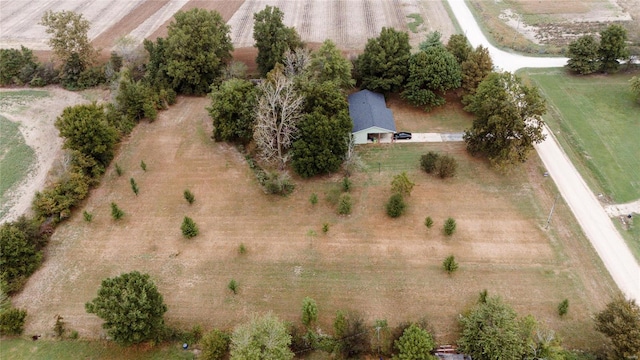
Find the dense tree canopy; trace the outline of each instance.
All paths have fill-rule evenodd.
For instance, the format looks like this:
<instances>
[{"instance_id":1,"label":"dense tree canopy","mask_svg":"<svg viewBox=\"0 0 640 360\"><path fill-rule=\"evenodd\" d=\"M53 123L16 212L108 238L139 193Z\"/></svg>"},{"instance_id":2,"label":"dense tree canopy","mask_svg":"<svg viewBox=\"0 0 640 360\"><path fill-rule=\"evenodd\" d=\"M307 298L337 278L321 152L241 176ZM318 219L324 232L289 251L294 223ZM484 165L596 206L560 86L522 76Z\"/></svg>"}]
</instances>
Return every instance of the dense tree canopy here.
<instances>
[{"instance_id":1,"label":"dense tree canopy","mask_svg":"<svg viewBox=\"0 0 640 360\"><path fill-rule=\"evenodd\" d=\"M600 46L598 52L600 56L600 61L601 71L606 72L616 71L618 68L620 59L626 59L629 55L628 47L626 43L627 39L627 34L625 28L620 25L612 24L600 33Z\"/></svg>"},{"instance_id":2,"label":"dense tree canopy","mask_svg":"<svg viewBox=\"0 0 640 360\"><path fill-rule=\"evenodd\" d=\"M611 342L613 353L617 359L635 359L640 358L640 307L636 304L635 300L629 300L619 297L608 303L605 309L595 315L595 324L596 330L607 336Z\"/></svg>"},{"instance_id":3,"label":"dense tree canopy","mask_svg":"<svg viewBox=\"0 0 640 360\"><path fill-rule=\"evenodd\" d=\"M484 360L520 359L525 352L521 329L516 312L498 297L488 297L485 302L480 302L467 313L460 317L459 321L462 329L458 344L461 351L470 355L473 359Z\"/></svg>"},{"instance_id":4,"label":"dense tree canopy","mask_svg":"<svg viewBox=\"0 0 640 360\"><path fill-rule=\"evenodd\" d=\"M469 53L466 60L461 64L461 79L462 77L461 85L465 95L470 95L474 94L479 84L490 74L493 69L493 63L487 48L480 45Z\"/></svg>"},{"instance_id":5,"label":"dense tree canopy","mask_svg":"<svg viewBox=\"0 0 640 360\"><path fill-rule=\"evenodd\" d=\"M276 64L283 62L286 50L292 50L304 46L299 36L294 27L286 27L283 22L284 13L278 7L266 6L265 9L254 14L254 26L253 37L255 42L255 46L258 50L258 55L256 60L259 72L264 76L273 69Z\"/></svg>"},{"instance_id":6,"label":"dense tree canopy","mask_svg":"<svg viewBox=\"0 0 640 360\"><path fill-rule=\"evenodd\" d=\"M209 95L212 102L210 107L208 108L209 114L213 120L213 136L216 141L237 141L243 143L247 143L252 140L255 115L254 109L256 102L256 87L251 82L240 79L230 79L217 86L212 87L212 91Z\"/></svg>"},{"instance_id":7,"label":"dense tree canopy","mask_svg":"<svg viewBox=\"0 0 640 360\"><path fill-rule=\"evenodd\" d=\"M36 270L40 263L43 255L38 251L33 243L30 243L25 233L11 223L4 223L0 229L0 290L7 293L19 290L26 279Z\"/></svg>"},{"instance_id":8,"label":"dense tree canopy","mask_svg":"<svg viewBox=\"0 0 640 360\"><path fill-rule=\"evenodd\" d=\"M21 85L30 82L38 66L37 60L30 49L21 46L21 50L13 49L0 49L0 86L4 86L12 84L16 84Z\"/></svg>"},{"instance_id":9,"label":"dense tree canopy","mask_svg":"<svg viewBox=\"0 0 640 360\"><path fill-rule=\"evenodd\" d=\"M174 19L169 26L165 52L167 68L167 73L172 79L172 87L180 93L193 94L206 94L209 90L210 86L221 73L230 60L233 47L230 36L230 28L225 22L217 11L209 11L202 9L197 8L187 11L179 11L174 15Z\"/></svg>"},{"instance_id":10,"label":"dense tree canopy","mask_svg":"<svg viewBox=\"0 0 640 360\"><path fill-rule=\"evenodd\" d=\"M130 273L126 273L116 277L103 280L96 298L85 304L86 311L96 315L105 321L102 326L116 342L126 345L140 343L146 341L159 339L165 327L163 317L168 307L164 304L162 295L158 292L157 288L148 275L135 271Z\"/></svg>"},{"instance_id":11,"label":"dense tree canopy","mask_svg":"<svg viewBox=\"0 0 640 360\"><path fill-rule=\"evenodd\" d=\"M329 81L324 83L314 82L308 83L302 90L305 97L305 114L298 126L298 133L292 149L292 166L297 173L304 177L309 177L321 174L334 172L338 170L344 159L348 144L348 138L353 126L349 114L347 101L345 96L334 82Z\"/></svg>"},{"instance_id":12,"label":"dense tree canopy","mask_svg":"<svg viewBox=\"0 0 640 360\"><path fill-rule=\"evenodd\" d=\"M600 66L598 48L599 50L599 45L596 39L591 35L584 35L569 44L568 55L569 59L567 63L568 68L577 73L584 75L592 73L598 70Z\"/></svg>"},{"instance_id":13,"label":"dense tree canopy","mask_svg":"<svg viewBox=\"0 0 640 360\"><path fill-rule=\"evenodd\" d=\"M408 74L408 69L407 64L411 55L411 48L409 41L408 33L389 28L383 27L379 36L368 40L364 52L356 59L356 70L361 83L361 87L373 91L386 93L397 92L401 90Z\"/></svg>"},{"instance_id":14,"label":"dense tree canopy","mask_svg":"<svg viewBox=\"0 0 640 360\"><path fill-rule=\"evenodd\" d=\"M310 70L319 82L330 81L334 81L342 88L349 88L355 85L355 81L352 77L352 65L350 61L343 57L340 51L332 40L326 39L319 49L312 53L311 58Z\"/></svg>"},{"instance_id":15,"label":"dense tree canopy","mask_svg":"<svg viewBox=\"0 0 640 360\"><path fill-rule=\"evenodd\" d=\"M283 360L292 359L294 356L289 347L291 342L291 338L284 323L271 313L258 317L254 317L247 323L237 326L233 332L231 339L231 360L251 360L274 359Z\"/></svg>"},{"instance_id":16,"label":"dense tree canopy","mask_svg":"<svg viewBox=\"0 0 640 360\"><path fill-rule=\"evenodd\" d=\"M441 46L430 46L425 51L421 51L412 55L409 62L409 76L404 90L402 95L411 105L422 107L427 111L436 106L440 106L445 103L444 94L447 90L454 89L460 87L461 81L461 69L454 55L449 52L445 47Z\"/></svg>"},{"instance_id":17,"label":"dense tree canopy","mask_svg":"<svg viewBox=\"0 0 640 360\"><path fill-rule=\"evenodd\" d=\"M455 56L459 64L461 64L468 59L469 54L474 50L469 44L468 40L466 36L462 34L454 34L450 36L450 37L446 45L447 50Z\"/></svg>"},{"instance_id":18,"label":"dense tree canopy","mask_svg":"<svg viewBox=\"0 0 640 360\"><path fill-rule=\"evenodd\" d=\"M537 88L524 85L520 78L508 72L502 73L492 73L484 80L480 84L475 94L469 97L469 105L464 109L473 113L475 118L471 129L465 132L464 138L466 142L468 151L472 154L484 153L494 165L501 167L517 164L525 161L534 144L541 142L545 138L542 130L544 123L541 116L545 113L546 109L544 100L540 95Z\"/></svg>"},{"instance_id":19,"label":"dense tree canopy","mask_svg":"<svg viewBox=\"0 0 640 360\"><path fill-rule=\"evenodd\" d=\"M432 31L426 35L425 40L420 43L418 48L422 51L426 51L428 48L436 46L445 46L442 42L442 34L438 31Z\"/></svg>"},{"instance_id":20,"label":"dense tree canopy","mask_svg":"<svg viewBox=\"0 0 640 360\"><path fill-rule=\"evenodd\" d=\"M84 18L82 14L76 13L72 11L64 11L56 12L49 10L42 17L40 24L46 27L45 32L51 36L48 42L56 57L66 66L74 62L73 70L79 73L91 65L95 57L96 53L89 40L88 36L88 32L90 28L90 22Z\"/></svg>"},{"instance_id":21,"label":"dense tree canopy","mask_svg":"<svg viewBox=\"0 0 640 360\"><path fill-rule=\"evenodd\" d=\"M117 139L117 134L115 129L107 122L105 113L102 105L99 106L94 103L89 105L79 105L65 108L62 114L56 119L55 126L59 131L61 136L65 138L63 147L72 150L78 150L83 154L91 157L97 161L104 167L109 164L114 155L114 150Z\"/></svg>"},{"instance_id":22,"label":"dense tree canopy","mask_svg":"<svg viewBox=\"0 0 640 360\"><path fill-rule=\"evenodd\" d=\"M435 349L435 342L432 336L425 330L415 324L411 324L408 328L405 329L401 337L395 341L395 347L398 352L398 354L393 358L399 360L436 360L435 356L431 355L431 350Z\"/></svg>"}]
</instances>

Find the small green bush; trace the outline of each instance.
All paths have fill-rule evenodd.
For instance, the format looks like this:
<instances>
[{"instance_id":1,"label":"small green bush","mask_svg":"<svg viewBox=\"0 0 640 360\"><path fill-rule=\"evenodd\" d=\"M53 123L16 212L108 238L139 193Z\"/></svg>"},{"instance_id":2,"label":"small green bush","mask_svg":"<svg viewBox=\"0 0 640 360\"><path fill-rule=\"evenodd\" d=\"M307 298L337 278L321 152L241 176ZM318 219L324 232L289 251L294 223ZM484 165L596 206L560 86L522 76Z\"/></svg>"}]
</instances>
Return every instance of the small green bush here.
<instances>
[{"instance_id":1,"label":"small green bush","mask_svg":"<svg viewBox=\"0 0 640 360\"><path fill-rule=\"evenodd\" d=\"M59 315L56 315L56 321L54 325L54 332L59 339L63 338L66 331L66 322L63 321L63 317Z\"/></svg>"},{"instance_id":2,"label":"small green bush","mask_svg":"<svg viewBox=\"0 0 640 360\"><path fill-rule=\"evenodd\" d=\"M195 200L195 197L193 193L188 189L186 189L183 194L185 199L189 204L193 204Z\"/></svg>"},{"instance_id":3,"label":"small green bush","mask_svg":"<svg viewBox=\"0 0 640 360\"><path fill-rule=\"evenodd\" d=\"M195 222L189 217L185 216L182 223L181 228L182 234L187 238L192 238L198 235L199 231L199 230Z\"/></svg>"},{"instance_id":4,"label":"small green bush","mask_svg":"<svg viewBox=\"0 0 640 360\"><path fill-rule=\"evenodd\" d=\"M295 185L291 181L290 177L285 173L280 173L274 172L266 175L266 179L262 182L266 193L271 194L275 194L283 196L289 195L295 189Z\"/></svg>"},{"instance_id":5,"label":"small green bush","mask_svg":"<svg viewBox=\"0 0 640 360\"><path fill-rule=\"evenodd\" d=\"M74 330L72 331L71 332L69 338L74 340L79 338L79 334L78 331Z\"/></svg>"},{"instance_id":6,"label":"small green bush","mask_svg":"<svg viewBox=\"0 0 640 360\"><path fill-rule=\"evenodd\" d=\"M343 193L339 198L338 207L338 214L343 215L348 215L351 213L352 209L352 200L351 196L347 193Z\"/></svg>"},{"instance_id":7,"label":"small green bush","mask_svg":"<svg viewBox=\"0 0 640 360\"><path fill-rule=\"evenodd\" d=\"M440 155L438 153L430 151L426 155L422 155L420 161L421 168L422 168L425 172L430 173L434 172L436 168L436 163Z\"/></svg>"},{"instance_id":8,"label":"small green bush","mask_svg":"<svg viewBox=\"0 0 640 360\"><path fill-rule=\"evenodd\" d=\"M21 309L11 308L11 309L0 312L0 335L21 335L24 329L24 323L27 315L27 311Z\"/></svg>"},{"instance_id":9,"label":"small green bush","mask_svg":"<svg viewBox=\"0 0 640 360\"><path fill-rule=\"evenodd\" d=\"M83 210L83 217L86 222L91 222L93 218L93 214L85 210L84 212Z\"/></svg>"},{"instance_id":10,"label":"small green bush","mask_svg":"<svg viewBox=\"0 0 640 360\"><path fill-rule=\"evenodd\" d=\"M224 359L229 350L230 339L230 335L218 329L214 329L203 336L200 342L200 345L202 349L200 356L197 358L204 360L220 360Z\"/></svg>"},{"instance_id":11,"label":"small green bush","mask_svg":"<svg viewBox=\"0 0 640 360\"><path fill-rule=\"evenodd\" d=\"M569 303L568 299L564 299L558 306L558 308L557 308L559 316L563 317L564 316L567 314L569 307Z\"/></svg>"},{"instance_id":12,"label":"small green bush","mask_svg":"<svg viewBox=\"0 0 640 360\"><path fill-rule=\"evenodd\" d=\"M241 253L241 255L246 253L247 252L247 248L246 247L242 242L239 246L238 251L240 255Z\"/></svg>"},{"instance_id":13,"label":"small green bush","mask_svg":"<svg viewBox=\"0 0 640 360\"><path fill-rule=\"evenodd\" d=\"M140 166L143 171L145 172L147 171L147 167L146 163L142 160L141 161Z\"/></svg>"},{"instance_id":14,"label":"small green bush","mask_svg":"<svg viewBox=\"0 0 640 360\"><path fill-rule=\"evenodd\" d=\"M312 193L309 199L309 201L312 205L316 205L318 202L318 197L316 193Z\"/></svg>"},{"instance_id":15,"label":"small green bush","mask_svg":"<svg viewBox=\"0 0 640 360\"><path fill-rule=\"evenodd\" d=\"M458 165L456 159L449 155L443 155L438 158L436 164L436 168L438 176L442 179L455 176L457 169Z\"/></svg>"},{"instance_id":16,"label":"small green bush","mask_svg":"<svg viewBox=\"0 0 640 360\"><path fill-rule=\"evenodd\" d=\"M227 286L228 288L234 295L237 294L239 284L238 284L236 280L232 279L231 279Z\"/></svg>"},{"instance_id":17,"label":"small green bush","mask_svg":"<svg viewBox=\"0 0 640 360\"><path fill-rule=\"evenodd\" d=\"M453 218L449 217L445 222L444 227L444 231L445 235L449 236L453 234L455 232L456 228L456 222Z\"/></svg>"},{"instance_id":18,"label":"small green bush","mask_svg":"<svg viewBox=\"0 0 640 360\"><path fill-rule=\"evenodd\" d=\"M392 195L386 205L386 211L389 216L393 218L397 218L403 214L406 208L406 204L402 195L398 193Z\"/></svg>"},{"instance_id":19,"label":"small green bush","mask_svg":"<svg viewBox=\"0 0 640 360\"><path fill-rule=\"evenodd\" d=\"M433 219L429 216L427 216L424 223L427 228L431 228L432 227L434 223Z\"/></svg>"},{"instance_id":20,"label":"small green bush","mask_svg":"<svg viewBox=\"0 0 640 360\"><path fill-rule=\"evenodd\" d=\"M121 176L123 174L123 170L121 166L117 163L115 165L115 169L118 176Z\"/></svg>"},{"instance_id":21,"label":"small green bush","mask_svg":"<svg viewBox=\"0 0 640 360\"><path fill-rule=\"evenodd\" d=\"M113 219L116 220L120 220L125 214L125 212L118 207L116 203L112 202L111 205L111 214Z\"/></svg>"},{"instance_id":22,"label":"small green bush","mask_svg":"<svg viewBox=\"0 0 640 360\"><path fill-rule=\"evenodd\" d=\"M353 184L351 180L347 177L344 177L341 182L341 187L343 192L350 192L352 188Z\"/></svg>"},{"instance_id":23,"label":"small green bush","mask_svg":"<svg viewBox=\"0 0 640 360\"><path fill-rule=\"evenodd\" d=\"M455 258L453 255L449 255L443 262L443 268L448 274L452 274L454 272L458 269L459 265L455 260Z\"/></svg>"},{"instance_id":24,"label":"small green bush","mask_svg":"<svg viewBox=\"0 0 640 360\"><path fill-rule=\"evenodd\" d=\"M322 227L322 231L324 234L328 233L330 225L328 224L330 223L325 222Z\"/></svg>"},{"instance_id":25,"label":"small green bush","mask_svg":"<svg viewBox=\"0 0 640 360\"><path fill-rule=\"evenodd\" d=\"M131 188L135 195L137 196L139 192L139 188L137 184L134 179L135 178L130 178L130 182Z\"/></svg>"}]
</instances>

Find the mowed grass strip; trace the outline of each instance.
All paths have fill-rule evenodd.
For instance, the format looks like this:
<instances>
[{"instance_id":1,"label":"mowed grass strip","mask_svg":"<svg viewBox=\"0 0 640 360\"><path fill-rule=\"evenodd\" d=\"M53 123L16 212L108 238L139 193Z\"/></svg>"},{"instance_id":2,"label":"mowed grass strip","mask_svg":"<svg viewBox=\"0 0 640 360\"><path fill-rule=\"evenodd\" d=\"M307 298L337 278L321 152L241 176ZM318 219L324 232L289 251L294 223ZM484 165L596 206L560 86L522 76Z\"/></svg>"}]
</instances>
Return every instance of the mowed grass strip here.
<instances>
[{"instance_id":1,"label":"mowed grass strip","mask_svg":"<svg viewBox=\"0 0 640 360\"><path fill-rule=\"evenodd\" d=\"M546 70L537 70L529 69L526 73L541 89L548 101L549 111L545 119L569 156L595 192L605 194L618 204L640 199L640 107L630 89L629 80L633 75L623 73L611 75L575 76L567 74L564 69Z\"/></svg>"},{"instance_id":2,"label":"mowed grass strip","mask_svg":"<svg viewBox=\"0 0 640 360\"><path fill-rule=\"evenodd\" d=\"M20 90L16 91L0 91L0 111L4 110L6 107L18 105L19 106L27 105L28 102L39 98L47 97L50 95L49 92L42 90Z\"/></svg>"},{"instance_id":3,"label":"mowed grass strip","mask_svg":"<svg viewBox=\"0 0 640 360\"><path fill-rule=\"evenodd\" d=\"M549 235L541 228L554 196L545 192L544 201L539 201L537 189L530 180L545 181L537 158L507 177L490 170L485 160L468 156L463 143L366 145L358 148L368 168L352 176L353 207L350 216L339 216L327 197L342 179L340 174L305 180L294 177L297 189L288 197L264 195L243 157L231 146L211 141L211 121L205 109L208 98L180 98L177 104L161 114L155 123L140 123L115 156L127 176L118 177L112 166L80 210L58 228L49 245L47 260L12 303L28 310L27 333L50 332L55 313L63 315L70 329L79 331L81 337L99 338L101 319L86 313L83 305L94 297L102 279L133 270L150 273L168 305L167 324L189 330L195 324L229 330L253 314L271 311L286 320L299 324L302 301L307 295L318 302L320 328L329 333L337 310L357 310L370 322L386 318L391 325L426 317L433 326L438 343L449 343L457 339L457 315L474 303L481 289L504 297L522 316L531 313L559 333L571 347L586 348L602 342L601 336L592 329L590 316L616 292L591 249L580 242L581 236L565 224L576 224L561 205L556 210L559 236ZM385 213L392 177L405 170L416 184L403 217L391 219ZM449 153L459 161L459 176L443 181L420 171L419 156L431 150ZM184 239L179 228L184 216L193 217L201 233L192 239ZM441 270L442 259L453 254L461 266L453 277ZM441 229L446 218L454 217L458 225L455 235L446 238ZM565 297L571 301L570 315L564 319L557 317L556 306ZM127 214L117 223L110 218L109 203L116 202ZM189 188L197 199L191 206L183 198L183 190ZM140 188L139 196L132 194L128 178L134 177ZM82 219L82 209L95 214L91 224ZM424 227L425 216L431 216L436 223L431 230ZM232 278L239 284L234 295L227 286ZM312 193L318 194L319 202L313 206L308 199ZM141 159L148 165L145 173L139 168ZM323 235L322 224L329 223L330 230ZM238 245L244 244L247 252L239 254Z\"/></svg>"},{"instance_id":4,"label":"mowed grass strip","mask_svg":"<svg viewBox=\"0 0 640 360\"><path fill-rule=\"evenodd\" d=\"M28 173L35 161L35 153L33 149L26 145L24 138L19 130L19 124L11 121L5 117L0 115L0 198L3 204L0 210L0 216L4 214L4 205L6 201L5 195L9 189L18 184Z\"/></svg>"},{"instance_id":5,"label":"mowed grass strip","mask_svg":"<svg viewBox=\"0 0 640 360\"><path fill-rule=\"evenodd\" d=\"M25 359L38 360L63 359L90 359L99 360L103 359L142 360L187 359L195 359L193 352L182 350L180 345L174 345L150 348L146 346L136 346L124 347L111 342L76 340L48 340L41 339L37 342L19 338L7 338L0 340L0 352L2 360L21 360Z\"/></svg>"}]
</instances>

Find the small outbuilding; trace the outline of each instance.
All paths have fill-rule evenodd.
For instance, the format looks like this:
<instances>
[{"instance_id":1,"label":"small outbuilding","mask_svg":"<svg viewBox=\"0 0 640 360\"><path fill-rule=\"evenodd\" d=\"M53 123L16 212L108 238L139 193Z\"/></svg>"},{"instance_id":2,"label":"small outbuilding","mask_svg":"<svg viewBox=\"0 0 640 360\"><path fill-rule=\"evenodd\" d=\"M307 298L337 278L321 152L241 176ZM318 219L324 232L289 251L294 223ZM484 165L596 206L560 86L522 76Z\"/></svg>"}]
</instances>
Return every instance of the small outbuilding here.
<instances>
[{"instance_id":1,"label":"small outbuilding","mask_svg":"<svg viewBox=\"0 0 640 360\"><path fill-rule=\"evenodd\" d=\"M365 144L368 140L379 141L383 138L387 138L391 140L396 130L394 118L391 111L387 106L383 95L366 90L362 90L348 96L349 108L350 116L353 122L353 127L352 134L354 138L355 144Z\"/></svg>"}]
</instances>

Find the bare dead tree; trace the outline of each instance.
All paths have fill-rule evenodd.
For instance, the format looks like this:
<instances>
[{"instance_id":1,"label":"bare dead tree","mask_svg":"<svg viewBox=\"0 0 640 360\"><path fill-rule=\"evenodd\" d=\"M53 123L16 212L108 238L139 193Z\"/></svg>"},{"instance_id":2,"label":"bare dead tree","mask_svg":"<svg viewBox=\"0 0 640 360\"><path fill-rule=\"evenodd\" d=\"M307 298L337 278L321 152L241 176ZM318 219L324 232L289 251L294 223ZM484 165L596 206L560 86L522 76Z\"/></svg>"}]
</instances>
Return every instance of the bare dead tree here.
<instances>
[{"instance_id":1,"label":"bare dead tree","mask_svg":"<svg viewBox=\"0 0 640 360\"><path fill-rule=\"evenodd\" d=\"M259 150L261 159L268 163L277 164L280 169L284 169L289 157L287 151L292 145L297 129L297 125L302 116L303 96L297 93L292 80L288 78L280 71L271 74L270 78L258 85L260 95L256 109L256 121L254 131L254 139Z\"/></svg>"},{"instance_id":2,"label":"bare dead tree","mask_svg":"<svg viewBox=\"0 0 640 360\"><path fill-rule=\"evenodd\" d=\"M287 50L284 55L284 67L285 75L290 78L304 73L309 66L311 61L311 54L309 50L305 48L298 48L294 50Z\"/></svg>"},{"instance_id":3,"label":"bare dead tree","mask_svg":"<svg viewBox=\"0 0 640 360\"><path fill-rule=\"evenodd\" d=\"M350 135L344 139L347 144L347 150L344 157L343 167L345 171L345 174L348 178L353 172L363 169L365 167L364 163L358 154L355 150L355 139L353 135Z\"/></svg>"}]
</instances>

